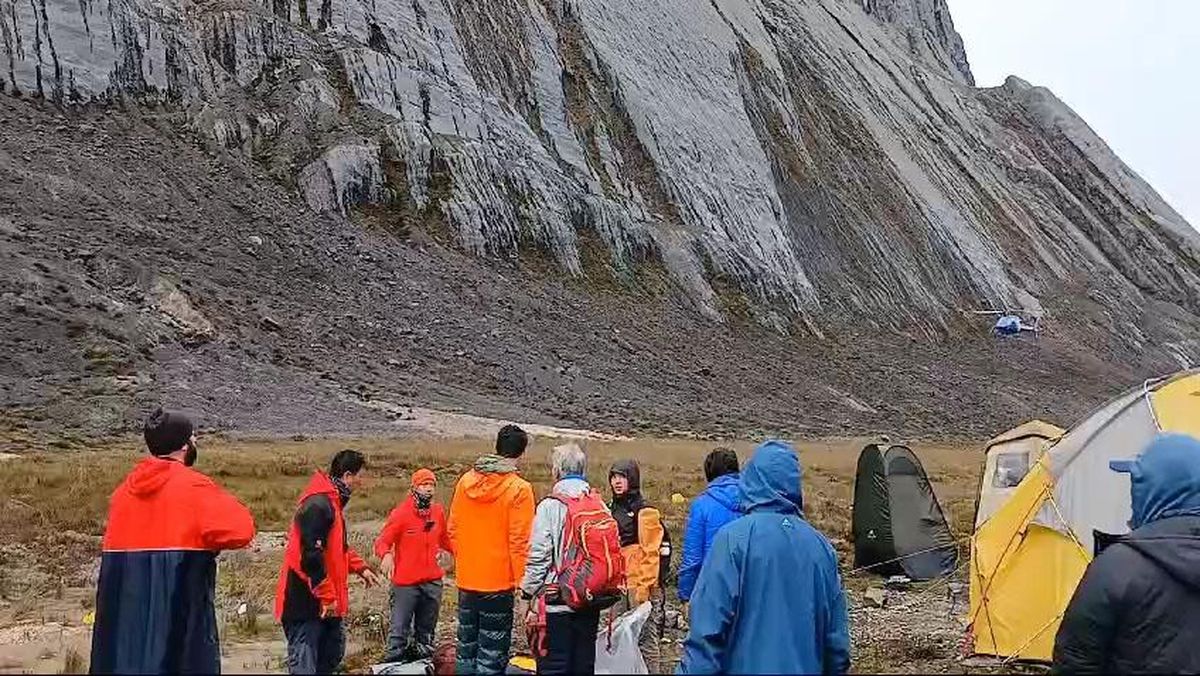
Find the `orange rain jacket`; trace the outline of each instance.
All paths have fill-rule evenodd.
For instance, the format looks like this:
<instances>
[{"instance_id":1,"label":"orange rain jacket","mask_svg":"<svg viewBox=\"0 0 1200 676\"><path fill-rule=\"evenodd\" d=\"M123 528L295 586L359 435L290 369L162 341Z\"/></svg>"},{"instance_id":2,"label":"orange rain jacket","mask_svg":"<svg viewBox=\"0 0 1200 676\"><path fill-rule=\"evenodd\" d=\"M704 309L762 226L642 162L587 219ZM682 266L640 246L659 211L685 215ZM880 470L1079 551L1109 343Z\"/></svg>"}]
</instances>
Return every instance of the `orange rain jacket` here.
<instances>
[{"instance_id":1,"label":"orange rain jacket","mask_svg":"<svg viewBox=\"0 0 1200 676\"><path fill-rule=\"evenodd\" d=\"M650 599L651 594L659 587L661 558L660 551L665 533L659 510L652 507L643 507L637 513L638 538L635 543L622 547L622 553L625 558L628 594L633 597L634 607Z\"/></svg>"},{"instance_id":2,"label":"orange rain jacket","mask_svg":"<svg viewBox=\"0 0 1200 676\"><path fill-rule=\"evenodd\" d=\"M139 462L111 496L97 591L91 662L91 673L219 673L220 658L214 602L217 552L245 547L255 535L255 524L249 509L205 475L172 459L150 457Z\"/></svg>"},{"instance_id":3,"label":"orange rain jacket","mask_svg":"<svg viewBox=\"0 0 1200 676\"><path fill-rule=\"evenodd\" d=\"M485 593L513 590L521 583L527 558L535 504L531 484L514 471L489 471L498 459L494 456L483 456L474 468L461 477L456 485L450 508L448 529L456 558L456 582L459 589Z\"/></svg>"}]
</instances>

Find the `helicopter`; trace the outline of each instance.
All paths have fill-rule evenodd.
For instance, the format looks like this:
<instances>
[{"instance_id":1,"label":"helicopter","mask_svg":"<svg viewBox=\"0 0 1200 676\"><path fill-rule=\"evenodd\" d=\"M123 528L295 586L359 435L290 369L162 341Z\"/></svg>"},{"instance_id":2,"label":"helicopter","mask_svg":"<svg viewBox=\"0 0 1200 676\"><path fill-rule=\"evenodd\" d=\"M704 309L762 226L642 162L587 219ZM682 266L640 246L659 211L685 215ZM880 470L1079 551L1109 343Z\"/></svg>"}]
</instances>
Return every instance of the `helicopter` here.
<instances>
[{"instance_id":1,"label":"helicopter","mask_svg":"<svg viewBox=\"0 0 1200 676\"><path fill-rule=\"evenodd\" d=\"M974 310L971 314L980 315L990 315L998 317L991 330L993 336L1000 337L1018 336L1023 333L1032 333L1036 339L1042 330L1041 321L1042 315L1020 310L1005 309L1001 310L987 309L989 310Z\"/></svg>"}]
</instances>

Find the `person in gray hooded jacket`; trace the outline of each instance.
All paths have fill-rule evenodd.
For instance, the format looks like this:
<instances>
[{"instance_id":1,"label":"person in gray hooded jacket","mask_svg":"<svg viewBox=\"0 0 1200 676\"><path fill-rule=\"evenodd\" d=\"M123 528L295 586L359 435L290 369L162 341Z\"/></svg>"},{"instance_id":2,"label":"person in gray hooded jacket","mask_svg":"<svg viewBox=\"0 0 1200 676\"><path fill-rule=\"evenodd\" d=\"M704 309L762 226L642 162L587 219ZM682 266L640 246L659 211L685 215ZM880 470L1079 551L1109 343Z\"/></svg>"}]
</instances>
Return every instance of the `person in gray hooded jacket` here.
<instances>
[{"instance_id":1,"label":"person in gray hooded jacket","mask_svg":"<svg viewBox=\"0 0 1200 676\"><path fill-rule=\"evenodd\" d=\"M590 674L594 672L596 639L599 625L600 610L574 611L556 598L548 597L546 601L545 655L537 655L537 674ZM567 507L558 499L543 499L536 508L530 542L530 549L521 586L521 597L526 603L539 598L554 581L556 570L562 562L564 533L567 519ZM587 456L578 445L571 443L555 447L551 454L551 471L554 485L551 493L570 497L581 497L591 490L585 477ZM531 602L526 624L537 620L537 605Z\"/></svg>"}]
</instances>

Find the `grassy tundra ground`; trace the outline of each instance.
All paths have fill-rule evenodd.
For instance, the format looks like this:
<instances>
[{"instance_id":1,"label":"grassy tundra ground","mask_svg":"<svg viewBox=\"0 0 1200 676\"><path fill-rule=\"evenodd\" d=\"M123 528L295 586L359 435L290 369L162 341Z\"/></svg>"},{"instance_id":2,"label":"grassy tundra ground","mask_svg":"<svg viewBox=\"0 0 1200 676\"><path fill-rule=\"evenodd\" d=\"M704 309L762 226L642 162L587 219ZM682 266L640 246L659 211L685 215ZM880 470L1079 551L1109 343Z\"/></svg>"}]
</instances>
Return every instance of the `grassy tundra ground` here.
<instances>
[{"instance_id":1,"label":"grassy tundra ground","mask_svg":"<svg viewBox=\"0 0 1200 676\"><path fill-rule=\"evenodd\" d=\"M85 668L90 637L88 626L108 495L140 455L140 441L132 439L86 452L24 455L0 461L0 671L76 671ZM220 556L217 600L227 672L280 670L283 653L282 634L271 618L275 582L282 553L283 536L297 496L314 468L325 466L336 449L353 446L368 454L370 479L366 488L355 495L348 511L352 542L365 556L388 511L404 496L411 471L420 466L431 467L439 477L438 499L447 504L454 482L490 444L486 439L383 439L251 440L204 436L198 466L244 501L255 514L260 534L250 549ZM872 578L851 573L850 523L854 470L862 440L798 441L805 472L803 486L807 518L830 538L839 552L853 610L855 671L962 671L958 659L963 608L947 604L937 588L895 611L861 608L862 593ZM690 499L705 486L700 463L713 443L688 440L587 441L590 480L603 485L609 464L620 457L635 457L642 463L646 498L661 508L677 541L681 541L687 504L673 505L668 497L677 491ZM969 534L982 456L977 447L930 445L916 446L956 534ZM354 583L347 669L359 669L380 657L387 626L387 592L365 589ZM522 471L541 496L549 490L548 455L556 440L539 437L522 460ZM449 581L438 634L452 635L455 596ZM745 463L752 445L733 444Z\"/></svg>"}]
</instances>

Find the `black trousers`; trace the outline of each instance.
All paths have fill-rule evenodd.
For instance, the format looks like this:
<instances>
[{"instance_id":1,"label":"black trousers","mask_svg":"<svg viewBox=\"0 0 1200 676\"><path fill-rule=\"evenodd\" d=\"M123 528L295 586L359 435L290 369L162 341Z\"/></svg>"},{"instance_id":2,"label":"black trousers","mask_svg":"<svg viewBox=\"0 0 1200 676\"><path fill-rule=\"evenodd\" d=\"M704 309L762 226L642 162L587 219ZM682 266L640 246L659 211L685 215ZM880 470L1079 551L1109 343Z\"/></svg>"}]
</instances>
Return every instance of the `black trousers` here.
<instances>
[{"instance_id":1,"label":"black trousers","mask_svg":"<svg viewBox=\"0 0 1200 676\"><path fill-rule=\"evenodd\" d=\"M508 666L512 635L514 596L512 591L489 593L475 592L459 589L458 616L459 622L457 638L456 674L503 674Z\"/></svg>"},{"instance_id":2,"label":"black trousers","mask_svg":"<svg viewBox=\"0 0 1200 676\"><path fill-rule=\"evenodd\" d=\"M287 666L289 674L330 674L335 672L341 664L345 651L345 634L342 618L327 618L302 621L292 621L284 622L283 626L287 643Z\"/></svg>"},{"instance_id":3,"label":"black trousers","mask_svg":"<svg viewBox=\"0 0 1200 676\"><path fill-rule=\"evenodd\" d=\"M538 674L593 674L595 667L596 645L600 616L599 609L581 612L547 613L546 639L545 643L547 654L537 659Z\"/></svg>"}]
</instances>

